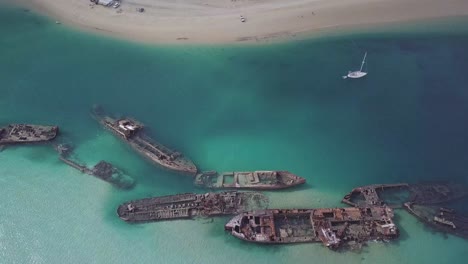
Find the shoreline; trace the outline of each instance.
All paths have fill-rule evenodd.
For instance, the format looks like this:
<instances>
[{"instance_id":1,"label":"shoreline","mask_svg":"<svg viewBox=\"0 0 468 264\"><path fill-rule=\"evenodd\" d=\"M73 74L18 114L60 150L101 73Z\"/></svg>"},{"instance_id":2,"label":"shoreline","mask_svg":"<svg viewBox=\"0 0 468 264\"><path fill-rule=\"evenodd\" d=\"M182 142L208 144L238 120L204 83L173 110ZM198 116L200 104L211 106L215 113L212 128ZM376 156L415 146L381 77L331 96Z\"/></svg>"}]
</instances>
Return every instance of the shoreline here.
<instances>
[{"instance_id":1,"label":"shoreline","mask_svg":"<svg viewBox=\"0 0 468 264\"><path fill-rule=\"evenodd\" d=\"M332 34L349 30L365 31L367 29L383 26L398 27L401 23L468 16L468 1L460 0L345 0L292 0L285 2L281 0L188 0L175 2L170 0L123 0L121 8L116 9L99 5L92 5L89 1L77 0L62 1L48 0L0 0L10 5L27 8L73 28L81 30L146 44L248 44L276 42L312 38L317 35ZM144 7L146 12L140 13L135 10L139 7ZM240 15L246 18L245 22L240 21Z\"/></svg>"}]
</instances>

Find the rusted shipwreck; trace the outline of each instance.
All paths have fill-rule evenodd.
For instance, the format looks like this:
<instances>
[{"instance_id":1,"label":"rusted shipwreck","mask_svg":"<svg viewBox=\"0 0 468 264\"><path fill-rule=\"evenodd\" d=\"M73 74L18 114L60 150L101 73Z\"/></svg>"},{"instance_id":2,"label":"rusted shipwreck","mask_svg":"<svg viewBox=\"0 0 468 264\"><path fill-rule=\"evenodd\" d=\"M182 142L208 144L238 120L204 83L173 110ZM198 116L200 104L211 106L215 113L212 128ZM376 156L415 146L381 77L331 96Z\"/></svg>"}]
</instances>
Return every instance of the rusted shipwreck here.
<instances>
[{"instance_id":1,"label":"rusted shipwreck","mask_svg":"<svg viewBox=\"0 0 468 264\"><path fill-rule=\"evenodd\" d=\"M268 199L264 195L254 192L241 192L231 191L229 192L208 193L202 194L188 193L158 197L148 198L126 202L118 207L117 212L118 216L123 220L129 222L142 222L157 221L179 219L188 219L196 217L204 217L236 214L248 210L263 209L267 207L268 203Z\"/></svg>"},{"instance_id":2,"label":"rusted shipwreck","mask_svg":"<svg viewBox=\"0 0 468 264\"><path fill-rule=\"evenodd\" d=\"M286 171L264 171L242 172L225 172L219 173L215 171L208 171L197 174L195 178L194 183L196 186L208 188L231 189L249 189L266 190L283 189L303 184L307 181L303 178Z\"/></svg>"},{"instance_id":3,"label":"rusted shipwreck","mask_svg":"<svg viewBox=\"0 0 468 264\"><path fill-rule=\"evenodd\" d=\"M435 206L417 204L412 202L408 202L404 204L405 209L410 213L415 216L421 221L427 225L437 230L459 236L468 239L468 215L464 215L457 212L453 209Z\"/></svg>"},{"instance_id":4,"label":"rusted shipwreck","mask_svg":"<svg viewBox=\"0 0 468 264\"><path fill-rule=\"evenodd\" d=\"M406 183L398 183L396 184L376 184L358 187L354 189L342 199L342 202L346 204L354 207L375 206L381 206L390 203L387 201L382 200L381 196L383 192L397 191L408 190L409 185ZM401 204L393 204L392 207L399 207Z\"/></svg>"},{"instance_id":5,"label":"rusted shipwreck","mask_svg":"<svg viewBox=\"0 0 468 264\"><path fill-rule=\"evenodd\" d=\"M344 208L304 209L283 209L261 210L243 213L238 215L233 218L225 225L225 229L237 238L250 242L270 244L300 243L311 242L320 242L331 249L336 249L341 247L361 245L367 241L372 240L390 240L399 237L399 230L393 222L393 210L386 206L375 206L373 207L354 208L356 207Z\"/></svg>"},{"instance_id":6,"label":"rusted shipwreck","mask_svg":"<svg viewBox=\"0 0 468 264\"><path fill-rule=\"evenodd\" d=\"M416 184L399 183L395 184L376 184L359 187L354 189L342 199L343 203L356 207L382 205L388 205L392 207L402 207L404 202L409 202L426 205L443 203L459 199L468 196L468 189L462 185L453 183L422 183ZM388 197L393 195L393 197Z\"/></svg>"},{"instance_id":7,"label":"rusted shipwreck","mask_svg":"<svg viewBox=\"0 0 468 264\"><path fill-rule=\"evenodd\" d=\"M11 124L7 126L0 128L0 145L14 144L23 143L31 143L49 141L53 140L57 136L59 129L57 126L45 126L41 125L21 124Z\"/></svg>"},{"instance_id":8,"label":"rusted shipwreck","mask_svg":"<svg viewBox=\"0 0 468 264\"><path fill-rule=\"evenodd\" d=\"M74 158L72 156L72 146L68 144L59 144L55 146L55 148L59 154L59 159L68 165L78 170L83 173L94 176L100 179L110 183L116 187L123 189L131 189L135 184L135 180L123 171L115 167L111 164L105 161L101 161L92 168L88 168L88 167L80 163Z\"/></svg>"},{"instance_id":9,"label":"rusted shipwreck","mask_svg":"<svg viewBox=\"0 0 468 264\"><path fill-rule=\"evenodd\" d=\"M197 172L197 168L192 161L180 153L170 149L155 141L145 134L143 124L131 118L113 118L105 114L102 108L98 106L94 106L92 112L92 116L99 121L102 126L127 143L136 151L143 156L147 158L154 163L164 168L172 170L177 172L194 176Z\"/></svg>"},{"instance_id":10,"label":"rusted shipwreck","mask_svg":"<svg viewBox=\"0 0 468 264\"><path fill-rule=\"evenodd\" d=\"M378 184L359 187L354 189L343 198L342 202L355 207L381 206L386 205L395 208L403 208L427 225L440 231L468 238L468 217L456 214L454 210L435 206L434 205L447 203L468 196L468 188L462 185L454 183L442 183L430 183L408 184L404 183L398 184Z\"/></svg>"}]
</instances>

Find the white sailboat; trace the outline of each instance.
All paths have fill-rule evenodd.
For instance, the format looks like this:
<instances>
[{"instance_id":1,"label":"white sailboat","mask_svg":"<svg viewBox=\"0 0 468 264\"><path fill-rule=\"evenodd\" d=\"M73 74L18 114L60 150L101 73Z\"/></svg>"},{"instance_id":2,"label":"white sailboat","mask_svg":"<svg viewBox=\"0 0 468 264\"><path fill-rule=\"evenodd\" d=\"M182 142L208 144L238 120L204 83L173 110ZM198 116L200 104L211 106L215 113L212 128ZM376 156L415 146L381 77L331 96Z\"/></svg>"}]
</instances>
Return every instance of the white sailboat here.
<instances>
[{"instance_id":1,"label":"white sailboat","mask_svg":"<svg viewBox=\"0 0 468 264\"><path fill-rule=\"evenodd\" d=\"M367 75L367 72L363 72L363 67L366 61L367 52L366 52L362 61L360 69L357 71L349 71L347 75L343 76L343 79L350 78L356 79L359 78L363 77Z\"/></svg>"}]
</instances>

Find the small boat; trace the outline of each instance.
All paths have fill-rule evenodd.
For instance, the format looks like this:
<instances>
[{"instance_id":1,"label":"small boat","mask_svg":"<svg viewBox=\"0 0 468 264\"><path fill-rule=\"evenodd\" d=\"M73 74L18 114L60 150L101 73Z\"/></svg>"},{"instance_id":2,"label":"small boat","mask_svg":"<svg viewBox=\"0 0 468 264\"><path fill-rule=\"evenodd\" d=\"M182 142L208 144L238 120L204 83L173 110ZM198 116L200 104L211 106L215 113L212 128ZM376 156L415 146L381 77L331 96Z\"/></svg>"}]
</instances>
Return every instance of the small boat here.
<instances>
[{"instance_id":1,"label":"small boat","mask_svg":"<svg viewBox=\"0 0 468 264\"><path fill-rule=\"evenodd\" d=\"M343 76L343 79L350 78L355 79L363 77L367 75L367 72L363 72L363 67L366 61L367 52L366 52L362 61L360 69L357 71L349 71L347 75Z\"/></svg>"},{"instance_id":2,"label":"small boat","mask_svg":"<svg viewBox=\"0 0 468 264\"><path fill-rule=\"evenodd\" d=\"M223 172L219 173L215 171L208 171L197 174L193 183L197 186L209 188L230 189L246 189L267 190L282 189L299 185L307 181L303 178L295 175L287 171L264 171L242 172Z\"/></svg>"}]
</instances>

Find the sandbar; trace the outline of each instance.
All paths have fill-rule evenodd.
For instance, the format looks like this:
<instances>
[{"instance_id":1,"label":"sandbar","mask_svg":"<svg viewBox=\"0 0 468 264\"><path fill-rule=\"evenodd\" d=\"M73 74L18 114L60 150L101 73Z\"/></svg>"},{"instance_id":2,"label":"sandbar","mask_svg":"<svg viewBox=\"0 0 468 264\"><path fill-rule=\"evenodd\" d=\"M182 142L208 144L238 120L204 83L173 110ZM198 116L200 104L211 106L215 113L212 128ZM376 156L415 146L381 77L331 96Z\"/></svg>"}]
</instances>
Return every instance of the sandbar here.
<instances>
[{"instance_id":1,"label":"sandbar","mask_svg":"<svg viewBox=\"0 0 468 264\"><path fill-rule=\"evenodd\" d=\"M263 42L303 37L323 30L336 29L356 26L460 16L468 16L468 0L462 0L123 0L119 8L106 7L94 4L87 0L0 0L13 3L36 11L64 24L84 30L88 30L134 41L152 43L203 43L207 44ZM144 12L137 12L138 8L144 8ZM241 22L241 16L245 18L245 22Z\"/></svg>"}]
</instances>

